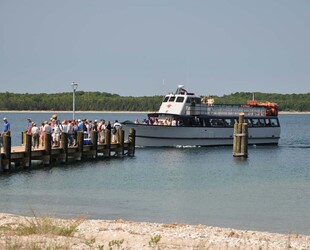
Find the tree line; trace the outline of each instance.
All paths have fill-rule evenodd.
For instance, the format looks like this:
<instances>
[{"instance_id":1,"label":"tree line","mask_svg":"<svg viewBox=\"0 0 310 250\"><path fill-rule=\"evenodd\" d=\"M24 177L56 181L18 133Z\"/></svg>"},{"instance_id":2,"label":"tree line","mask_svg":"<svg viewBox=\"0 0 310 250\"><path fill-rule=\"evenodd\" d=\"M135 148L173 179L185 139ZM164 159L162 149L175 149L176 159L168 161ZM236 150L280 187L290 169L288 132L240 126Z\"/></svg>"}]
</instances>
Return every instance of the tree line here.
<instances>
[{"instance_id":1,"label":"tree line","mask_svg":"<svg viewBox=\"0 0 310 250\"><path fill-rule=\"evenodd\" d=\"M145 96L141 97L123 96L102 92L92 92L76 91L75 98L75 109L82 111L156 111L158 110L163 99L163 96ZM19 111L23 110L42 111L48 110L55 111L61 110L68 111L72 110L72 93L68 92L52 94L40 93L42 94L28 94L30 93L21 94L7 92L3 93L0 93L0 110L8 110ZM256 92L258 93L254 93L255 99L261 102L269 101L277 103L279 106L279 111L298 111L302 112L306 111L310 111L310 93L302 94L286 94L264 93ZM243 104L252 99L253 93L247 92L237 92L232 94L221 96L213 96L216 104Z\"/></svg>"}]
</instances>

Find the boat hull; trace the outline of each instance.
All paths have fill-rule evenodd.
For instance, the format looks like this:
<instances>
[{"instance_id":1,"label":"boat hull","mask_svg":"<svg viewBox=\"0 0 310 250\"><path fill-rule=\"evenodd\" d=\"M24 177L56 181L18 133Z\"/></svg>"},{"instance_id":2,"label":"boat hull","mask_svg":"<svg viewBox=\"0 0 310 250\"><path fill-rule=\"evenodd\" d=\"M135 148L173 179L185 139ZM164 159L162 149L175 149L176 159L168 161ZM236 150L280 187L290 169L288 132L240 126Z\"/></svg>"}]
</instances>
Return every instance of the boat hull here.
<instances>
[{"instance_id":1,"label":"boat hull","mask_svg":"<svg viewBox=\"0 0 310 250\"><path fill-rule=\"evenodd\" d=\"M233 145L233 128L197 127L184 127L162 126L156 126L140 124L124 124L123 127L127 135L130 128L134 128L136 131L136 146L151 147L162 147L195 146L208 146ZM248 143L258 145L262 144L267 145L277 145L280 137L280 127L258 127L256 128L249 128L249 132Z\"/></svg>"}]
</instances>

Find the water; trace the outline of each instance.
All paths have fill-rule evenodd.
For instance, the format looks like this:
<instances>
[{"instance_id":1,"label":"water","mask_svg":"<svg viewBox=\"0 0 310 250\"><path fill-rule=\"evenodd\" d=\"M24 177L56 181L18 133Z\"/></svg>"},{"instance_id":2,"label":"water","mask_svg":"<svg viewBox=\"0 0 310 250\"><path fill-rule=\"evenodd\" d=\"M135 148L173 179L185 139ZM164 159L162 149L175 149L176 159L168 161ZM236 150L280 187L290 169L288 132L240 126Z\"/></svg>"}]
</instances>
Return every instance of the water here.
<instances>
[{"instance_id":1,"label":"water","mask_svg":"<svg viewBox=\"0 0 310 250\"><path fill-rule=\"evenodd\" d=\"M128 220L170 223L174 222L227 227L285 233L301 233L310 235L310 163L308 159L310 152L310 115L280 115L282 130L279 146L249 146L249 159L243 160L232 157L232 147L150 149L138 148L134 158L113 159L73 163L66 165L56 165L35 170L0 174L0 212L24 214L50 215L60 217L76 217L82 215L95 219L116 219L120 218ZM42 113L29 114L4 113L0 115L8 117L14 134L19 134L13 137L13 145L20 144L20 133L26 126L26 119L29 115L37 122L45 120L52 114ZM75 115L80 118L99 119L103 117L107 120L142 119L146 114L107 114L89 113ZM71 114L59 114L59 119L70 118Z\"/></svg>"}]
</instances>

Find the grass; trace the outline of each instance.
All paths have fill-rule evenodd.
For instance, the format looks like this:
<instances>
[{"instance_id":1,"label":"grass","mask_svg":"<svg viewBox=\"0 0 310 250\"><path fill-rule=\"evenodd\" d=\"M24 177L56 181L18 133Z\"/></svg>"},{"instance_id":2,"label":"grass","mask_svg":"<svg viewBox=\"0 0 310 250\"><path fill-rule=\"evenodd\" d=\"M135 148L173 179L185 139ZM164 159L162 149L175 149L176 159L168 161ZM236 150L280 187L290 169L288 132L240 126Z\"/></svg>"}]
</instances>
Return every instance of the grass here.
<instances>
[{"instance_id":1,"label":"grass","mask_svg":"<svg viewBox=\"0 0 310 250\"><path fill-rule=\"evenodd\" d=\"M161 235L157 235L153 237L151 237L151 240L149 242L149 246L153 248L157 246L158 246L158 244L161 239Z\"/></svg>"},{"instance_id":2,"label":"grass","mask_svg":"<svg viewBox=\"0 0 310 250\"><path fill-rule=\"evenodd\" d=\"M67 225L61 225L58 221L57 223L54 219L47 217L32 217L34 218L26 219L27 223L18 225L18 226L15 230L15 232L19 235L30 235L35 234L39 235L48 234L57 236L61 236L70 237L77 231L77 227L85 220L83 219L79 219L75 220Z\"/></svg>"},{"instance_id":3,"label":"grass","mask_svg":"<svg viewBox=\"0 0 310 250\"><path fill-rule=\"evenodd\" d=\"M70 242L53 242L54 236L73 237L77 231L77 227L85 220L80 218L72 221L66 222L59 220L47 217L36 217L26 218L24 222L16 224L8 224L0 227L0 232L1 238L5 239L4 246L5 244L5 249L11 250L20 249L34 250L45 249L47 250L70 249ZM51 239L50 241L43 240L35 236L41 236L49 235ZM24 236L30 236L25 240Z\"/></svg>"}]
</instances>

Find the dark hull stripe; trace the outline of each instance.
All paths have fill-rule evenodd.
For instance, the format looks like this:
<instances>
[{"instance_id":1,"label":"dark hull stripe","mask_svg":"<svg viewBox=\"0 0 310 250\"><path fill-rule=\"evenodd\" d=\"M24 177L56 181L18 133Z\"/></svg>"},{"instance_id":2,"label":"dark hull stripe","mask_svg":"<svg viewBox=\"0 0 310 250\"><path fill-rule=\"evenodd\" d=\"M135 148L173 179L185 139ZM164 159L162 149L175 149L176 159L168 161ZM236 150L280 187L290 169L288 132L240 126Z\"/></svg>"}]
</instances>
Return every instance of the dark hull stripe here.
<instances>
[{"instance_id":1,"label":"dark hull stripe","mask_svg":"<svg viewBox=\"0 0 310 250\"><path fill-rule=\"evenodd\" d=\"M137 138L157 139L162 140L160 139L165 139L182 140L225 140L229 139L233 140L233 137L197 137L160 137L148 136L144 136L136 135ZM271 139L275 139L279 140L281 138L279 137L250 137L247 139L252 140L262 140Z\"/></svg>"}]
</instances>

